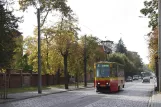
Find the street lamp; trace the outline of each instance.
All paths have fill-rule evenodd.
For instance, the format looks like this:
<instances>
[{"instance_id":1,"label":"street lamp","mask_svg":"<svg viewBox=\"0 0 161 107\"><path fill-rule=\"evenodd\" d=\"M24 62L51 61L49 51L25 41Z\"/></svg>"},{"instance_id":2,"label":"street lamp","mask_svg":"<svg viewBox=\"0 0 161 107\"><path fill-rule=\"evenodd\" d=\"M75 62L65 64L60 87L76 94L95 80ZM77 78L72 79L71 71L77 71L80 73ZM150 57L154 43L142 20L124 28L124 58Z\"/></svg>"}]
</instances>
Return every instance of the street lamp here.
<instances>
[{"instance_id":1,"label":"street lamp","mask_svg":"<svg viewBox=\"0 0 161 107\"><path fill-rule=\"evenodd\" d=\"M87 64L86 51L86 36L85 34L85 38L84 49L84 87L87 87L87 74L86 76L87 70L86 72L87 68Z\"/></svg>"},{"instance_id":2,"label":"street lamp","mask_svg":"<svg viewBox=\"0 0 161 107\"><path fill-rule=\"evenodd\" d=\"M161 13L161 4L161 0L158 0L158 6L159 12L158 10L159 17L158 20L159 18L158 22L159 20L158 24L159 30L158 28L159 33L158 40L158 47L159 51L158 54L159 52L158 58L158 62L159 68L158 66L159 73L158 71L159 79L159 92L161 92L161 14L160 15L159 13Z\"/></svg>"},{"instance_id":3,"label":"street lamp","mask_svg":"<svg viewBox=\"0 0 161 107\"><path fill-rule=\"evenodd\" d=\"M158 73L159 75L158 68L158 55L156 55L155 58L155 66L156 70L155 68L156 81L155 81L157 84L155 88L156 91L159 91L159 77Z\"/></svg>"},{"instance_id":4,"label":"street lamp","mask_svg":"<svg viewBox=\"0 0 161 107\"><path fill-rule=\"evenodd\" d=\"M149 17L141 16L137 16L140 18L147 18Z\"/></svg>"}]
</instances>

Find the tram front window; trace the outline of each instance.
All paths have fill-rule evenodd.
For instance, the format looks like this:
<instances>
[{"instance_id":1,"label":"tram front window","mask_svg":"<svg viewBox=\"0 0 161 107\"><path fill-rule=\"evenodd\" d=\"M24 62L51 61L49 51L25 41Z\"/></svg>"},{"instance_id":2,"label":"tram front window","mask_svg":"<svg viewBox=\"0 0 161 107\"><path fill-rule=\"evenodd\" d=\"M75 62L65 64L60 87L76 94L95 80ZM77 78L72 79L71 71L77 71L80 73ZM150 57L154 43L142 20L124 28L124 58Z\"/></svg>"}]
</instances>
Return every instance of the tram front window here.
<instances>
[{"instance_id":1,"label":"tram front window","mask_svg":"<svg viewBox=\"0 0 161 107\"><path fill-rule=\"evenodd\" d=\"M98 74L95 76L100 77L109 77L110 75L110 69L109 65L105 64L97 64L96 70L96 74Z\"/></svg>"}]
</instances>

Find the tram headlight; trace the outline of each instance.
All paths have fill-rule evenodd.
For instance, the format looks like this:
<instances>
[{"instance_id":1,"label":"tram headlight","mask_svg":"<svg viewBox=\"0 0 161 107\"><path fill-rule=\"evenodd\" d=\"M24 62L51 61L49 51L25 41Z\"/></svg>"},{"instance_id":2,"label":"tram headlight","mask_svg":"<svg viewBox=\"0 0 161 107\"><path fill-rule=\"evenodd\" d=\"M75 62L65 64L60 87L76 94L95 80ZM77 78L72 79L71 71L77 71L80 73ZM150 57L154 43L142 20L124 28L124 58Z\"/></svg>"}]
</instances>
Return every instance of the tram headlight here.
<instances>
[{"instance_id":1,"label":"tram headlight","mask_svg":"<svg viewBox=\"0 0 161 107\"><path fill-rule=\"evenodd\" d=\"M99 81L97 84L100 85Z\"/></svg>"},{"instance_id":2,"label":"tram headlight","mask_svg":"<svg viewBox=\"0 0 161 107\"><path fill-rule=\"evenodd\" d=\"M106 85L110 86L110 83L107 82Z\"/></svg>"}]
</instances>

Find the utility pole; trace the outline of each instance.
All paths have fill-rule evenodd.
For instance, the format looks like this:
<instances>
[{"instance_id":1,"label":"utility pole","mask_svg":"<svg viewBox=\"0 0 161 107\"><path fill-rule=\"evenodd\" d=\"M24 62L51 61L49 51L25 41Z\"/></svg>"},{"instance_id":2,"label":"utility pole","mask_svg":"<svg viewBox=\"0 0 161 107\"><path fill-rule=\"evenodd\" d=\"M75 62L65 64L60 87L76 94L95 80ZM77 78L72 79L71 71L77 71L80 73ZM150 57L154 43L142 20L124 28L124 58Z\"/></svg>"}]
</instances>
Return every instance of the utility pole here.
<instances>
[{"instance_id":1,"label":"utility pole","mask_svg":"<svg viewBox=\"0 0 161 107\"><path fill-rule=\"evenodd\" d=\"M87 75L86 77L87 70L86 72L87 68L87 64L86 51L86 36L85 34L85 38L84 49L84 87L87 87Z\"/></svg>"},{"instance_id":2,"label":"utility pole","mask_svg":"<svg viewBox=\"0 0 161 107\"><path fill-rule=\"evenodd\" d=\"M158 46L159 52L158 63L159 73L158 71L159 77L159 92L161 92L161 13L160 15L161 11L161 0L158 0L158 4L159 8L158 6L159 10L158 12L159 18L158 22L159 20L158 25L159 23L159 37L158 35L159 39L158 38L159 42L158 40L159 44L158 43L159 47Z\"/></svg>"},{"instance_id":3,"label":"utility pole","mask_svg":"<svg viewBox=\"0 0 161 107\"><path fill-rule=\"evenodd\" d=\"M158 57L155 57L155 68L156 68L155 72L157 81L155 82L157 82L157 86L155 87L155 91L159 91L159 81L158 68Z\"/></svg>"},{"instance_id":4,"label":"utility pole","mask_svg":"<svg viewBox=\"0 0 161 107\"><path fill-rule=\"evenodd\" d=\"M38 7L37 12L37 19L38 23L37 21L38 25L38 94L41 94L42 92L42 86L41 73L41 44L40 31L40 10Z\"/></svg>"}]
</instances>

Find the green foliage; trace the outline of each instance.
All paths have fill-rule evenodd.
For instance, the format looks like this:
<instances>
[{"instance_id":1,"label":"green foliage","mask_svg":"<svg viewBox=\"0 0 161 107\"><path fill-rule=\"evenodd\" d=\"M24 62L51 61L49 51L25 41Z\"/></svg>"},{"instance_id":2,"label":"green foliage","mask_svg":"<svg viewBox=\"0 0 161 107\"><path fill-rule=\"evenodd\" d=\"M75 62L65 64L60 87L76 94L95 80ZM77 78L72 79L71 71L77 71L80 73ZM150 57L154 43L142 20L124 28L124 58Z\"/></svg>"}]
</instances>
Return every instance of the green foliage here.
<instances>
[{"instance_id":1,"label":"green foliage","mask_svg":"<svg viewBox=\"0 0 161 107\"><path fill-rule=\"evenodd\" d=\"M143 66L143 72L149 72L154 71L149 67L148 63L147 66L145 63Z\"/></svg>"},{"instance_id":2,"label":"green foliage","mask_svg":"<svg viewBox=\"0 0 161 107\"><path fill-rule=\"evenodd\" d=\"M136 67L137 62L136 64L132 61L134 60L130 60L125 54L119 53L112 53L114 54L110 54L108 58L109 61L112 62L117 62L124 65L125 74L126 76L140 73L142 71Z\"/></svg>"},{"instance_id":3,"label":"green foliage","mask_svg":"<svg viewBox=\"0 0 161 107\"><path fill-rule=\"evenodd\" d=\"M13 57L13 62L12 60L11 68L15 69L18 68L18 64L21 59L23 55L23 38L20 34L20 36L14 39L16 43L16 47L17 46L14 51L15 53Z\"/></svg>"},{"instance_id":4,"label":"green foliage","mask_svg":"<svg viewBox=\"0 0 161 107\"><path fill-rule=\"evenodd\" d=\"M149 17L147 18L150 18L149 25L150 28L151 26L153 31L158 25L158 0L149 0L151 1L147 0L145 2L144 0L144 5L145 7L139 11L144 15Z\"/></svg>"},{"instance_id":5,"label":"green foliage","mask_svg":"<svg viewBox=\"0 0 161 107\"><path fill-rule=\"evenodd\" d=\"M56 26L47 28L43 28L41 33L42 33L41 47L42 65L42 70L44 74L55 74L58 68L59 69L63 69L63 59L64 57L68 57L73 51L73 46L77 39L76 36L77 38L76 32L78 28L74 24L73 19L68 21L68 20L63 18ZM35 37L29 37L31 38L26 38L25 42L24 47L27 47L27 50L31 53L29 56L29 64L33 65L34 72L35 71L37 71L37 41Z\"/></svg>"},{"instance_id":6,"label":"green foliage","mask_svg":"<svg viewBox=\"0 0 161 107\"><path fill-rule=\"evenodd\" d=\"M49 47L47 44L46 39L42 39L41 42L41 54L42 58L41 56L42 62L41 60L42 64L42 73L45 74L55 74L56 70L60 67L62 67L62 58L61 56L57 51L54 44L54 41L49 41ZM24 46L26 48L26 52L29 53L28 60L28 64L33 66L33 71L36 72L37 72L38 68L37 61L38 63L37 54L37 39L34 37L29 37L25 39Z\"/></svg>"},{"instance_id":7,"label":"green foliage","mask_svg":"<svg viewBox=\"0 0 161 107\"><path fill-rule=\"evenodd\" d=\"M27 52L24 56L23 54L23 57L18 61L17 66L18 69L23 69L21 70L26 71L33 70L33 69L32 65L29 65L28 60L28 56Z\"/></svg>"},{"instance_id":8,"label":"green foliage","mask_svg":"<svg viewBox=\"0 0 161 107\"><path fill-rule=\"evenodd\" d=\"M144 5L145 7L139 11L144 15L149 17L147 18L150 18L149 25L149 27L152 27L152 31L148 34L149 40L148 39L149 58L150 62L149 65L150 69L154 71L155 69L155 58L157 57L157 53L156 53L158 50L158 0L146 0L144 3Z\"/></svg>"},{"instance_id":9,"label":"green foliage","mask_svg":"<svg viewBox=\"0 0 161 107\"><path fill-rule=\"evenodd\" d=\"M135 52L132 52L128 51L127 56L129 59L130 60L133 62L137 69L138 68L142 68L143 65L142 60L139 55Z\"/></svg>"},{"instance_id":10,"label":"green foliage","mask_svg":"<svg viewBox=\"0 0 161 107\"><path fill-rule=\"evenodd\" d=\"M110 55L109 58L110 61L117 62L124 65L124 67L126 75L140 74L140 73L143 69L143 65L142 60L138 54L136 53L138 52L132 52L127 50L122 40L121 38L116 46L116 53Z\"/></svg>"},{"instance_id":11,"label":"green foliage","mask_svg":"<svg viewBox=\"0 0 161 107\"><path fill-rule=\"evenodd\" d=\"M79 75L81 77L83 74L83 66L84 64L83 59L84 61L83 52L84 48L78 43L74 43L76 44L72 44L71 49L72 47L72 51L70 55L69 54L68 68L69 74L73 76Z\"/></svg>"},{"instance_id":12,"label":"green foliage","mask_svg":"<svg viewBox=\"0 0 161 107\"><path fill-rule=\"evenodd\" d=\"M31 65L32 65L33 69L33 71L37 71L37 39L34 37L28 37L24 39L24 44L23 49L24 47L24 53L28 55L28 64Z\"/></svg>"},{"instance_id":13,"label":"green foliage","mask_svg":"<svg viewBox=\"0 0 161 107\"><path fill-rule=\"evenodd\" d=\"M126 54L127 52L127 50L122 39L120 37L120 41L119 39L118 44L116 44L116 52L122 53Z\"/></svg>"},{"instance_id":14,"label":"green foliage","mask_svg":"<svg viewBox=\"0 0 161 107\"><path fill-rule=\"evenodd\" d=\"M138 54L137 53L128 51L127 53L127 57L125 54L119 53L114 53L109 55L108 60L111 62L117 62L124 65L125 74L127 75L130 74L140 74L142 72L143 68L142 60Z\"/></svg>"},{"instance_id":15,"label":"green foliage","mask_svg":"<svg viewBox=\"0 0 161 107\"><path fill-rule=\"evenodd\" d=\"M99 49L103 47L99 46L99 39L98 38L91 35L90 35L86 37L86 49L87 55L86 53L87 57L87 64L88 72L90 70L94 70L94 69L93 66L94 68L94 63L99 59L105 59L105 53ZM85 39L83 35L80 39L81 40L80 44L81 43L80 45L84 48L84 41Z\"/></svg>"},{"instance_id":16,"label":"green foliage","mask_svg":"<svg viewBox=\"0 0 161 107\"><path fill-rule=\"evenodd\" d=\"M40 10L42 14L41 15L42 22L41 20L41 26L43 25L49 13L56 10L56 11L60 11L63 16L68 17L72 17L72 12L71 8L67 5L67 0L19 0L20 9L24 11L28 9L28 7L32 6L33 7L37 9L38 8L38 4L40 4Z\"/></svg>"},{"instance_id":17,"label":"green foliage","mask_svg":"<svg viewBox=\"0 0 161 107\"><path fill-rule=\"evenodd\" d=\"M112 62L117 62L121 64L125 65L125 60L123 60L127 57L123 54L119 53L113 53L115 54L110 54L108 58L109 61Z\"/></svg>"},{"instance_id":18,"label":"green foliage","mask_svg":"<svg viewBox=\"0 0 161 107\"><path fill-rule=\"evenodd\" d=\"M18 29L18 23L20 18L15 17L12 13L12 12L7 10L7 9L4 8L4 4L0 1L0 69L4 69L11 66L11 62L13 61L13 57L15 53L15 50L17 46L15 39L15 38L19 36L20 34L17 29Z\"/></svg>"}]
</instances>

